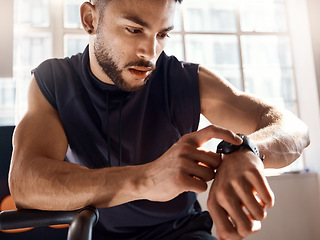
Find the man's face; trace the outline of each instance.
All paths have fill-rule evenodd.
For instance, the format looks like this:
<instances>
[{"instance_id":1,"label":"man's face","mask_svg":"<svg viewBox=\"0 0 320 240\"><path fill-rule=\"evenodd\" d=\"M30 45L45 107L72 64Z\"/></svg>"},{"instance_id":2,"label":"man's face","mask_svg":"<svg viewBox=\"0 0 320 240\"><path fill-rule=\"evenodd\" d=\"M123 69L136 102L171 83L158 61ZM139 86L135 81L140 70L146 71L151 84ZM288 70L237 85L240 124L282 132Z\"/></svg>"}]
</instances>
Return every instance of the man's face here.
<instances>
[{"instance_id":1,"label":"man's face","mask_svg":"<svg viewBox=\"0 0 320 240\"><path fill-rule=\"evenodd\" d=\"M173 27L173 21L175 8L176 4L174 0L116 0L108 3L105 9L103 16L100 16L94 43L94 53L98 63L104 72L113 83L123 90L128 91L134 91L143 87L150 76L155 67L155 64L165 45L168 34Z\"/></svg>"}]
</instances>

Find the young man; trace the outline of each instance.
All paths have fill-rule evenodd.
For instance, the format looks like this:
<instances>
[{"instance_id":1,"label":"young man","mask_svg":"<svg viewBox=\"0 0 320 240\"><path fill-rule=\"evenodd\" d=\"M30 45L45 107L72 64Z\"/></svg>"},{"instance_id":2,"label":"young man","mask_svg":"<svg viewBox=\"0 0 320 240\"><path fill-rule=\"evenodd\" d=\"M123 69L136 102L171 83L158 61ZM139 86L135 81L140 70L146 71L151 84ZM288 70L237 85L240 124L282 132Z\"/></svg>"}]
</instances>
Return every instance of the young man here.
<instances>
[{"instance_id":1,"label":"young man","mask_svg":"<svg viewBox=\"0 0 320 240\"><path fill-rule=\"evenodd\" d=\"M81 17L84 29L90 34L89 44L83 53L70 58L48 60L35 69L30 86L28 111L15 130L14 147L10 176L10 189L18 208L38 208L46 210L71 210L90 205L100 208L100 220L93 233L95 239L214 239L210 233L213 218L216 226L218 239L240 239L260 229L259 222L266 217L266 210L274 205L274 196L263 173L264 167L282 167L292 163L309 143L307 127L298 119L286 111L274 108L254 97L238 91L228 84L225 80L197 64L179 62L176 58L166 56L163 51L168 33L173 29L173 19L177 0L96 0L91 3L85 2L81 7ZM231 143L222 149L226 155L201 150L201 145L212 138L219 138ZM206 190L208 182L214 179L207 203L210 214L201 211L195 195ZM196 132L201 112L213 125ZM243 146L226 154L229 147L233 147ZM240 137L232 132L250 135Z\"/></svg>"}]
</instances>

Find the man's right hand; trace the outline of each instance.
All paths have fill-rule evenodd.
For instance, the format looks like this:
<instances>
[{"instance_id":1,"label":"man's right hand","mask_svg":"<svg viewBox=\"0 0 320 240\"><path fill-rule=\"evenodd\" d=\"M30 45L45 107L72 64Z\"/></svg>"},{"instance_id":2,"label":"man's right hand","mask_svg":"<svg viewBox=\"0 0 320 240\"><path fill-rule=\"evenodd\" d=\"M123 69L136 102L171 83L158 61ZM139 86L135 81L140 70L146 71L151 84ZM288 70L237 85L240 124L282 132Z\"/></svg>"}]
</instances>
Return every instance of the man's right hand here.
<instances>
[{"instance_id":1,"label":"man's right hand","mask_svg":"<svg viewBox=\"0 0 320 240\"><path fill-rule=\"evenodd\" d=\"M143 187L137 192L146 199L154 201L168 201L186 191L192 191L198 193L206 191L207 187L207 182L213 179L215 175L214 170L220 165L221 159L220 155L216 153L206 151L199 149L203 144L213 138L222 139L236 145L242 144L242 139L233 133L233 132L217 126L211 125L203 129L183 136L182 135L181 139L159 158L152 162L141 166L141 176L143 176L139 185Z\"/></svg>"}]
</instances>

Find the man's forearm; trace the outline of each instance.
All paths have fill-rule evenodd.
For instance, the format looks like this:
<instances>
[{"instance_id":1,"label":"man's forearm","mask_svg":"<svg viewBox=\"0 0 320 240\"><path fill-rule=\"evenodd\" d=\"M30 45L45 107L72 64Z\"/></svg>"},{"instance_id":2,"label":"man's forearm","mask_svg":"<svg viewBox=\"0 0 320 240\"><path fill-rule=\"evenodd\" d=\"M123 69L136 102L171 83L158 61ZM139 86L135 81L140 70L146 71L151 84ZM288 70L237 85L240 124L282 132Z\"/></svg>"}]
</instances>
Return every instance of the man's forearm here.
<instances>
[{"instance_id":1,"label":"man's forearm","mask_svg":"<svg viewBox=\"0 0 320 240\"><path fill-rule=\"evenodd\" d=\"M255 141L260 151L260 154L265 156L264 162L265 168L279 168L287 166L296 160L301 154L304 148L308 146L310 141L309 138L308 127L303 122L288 111L284 111L278 112L274 109L270 109L263 114L257 131L250 135L250 138Z\"/></svg>"},{"instance_id":2,"label":"man's forearm","mask_svg":"<svg viewBox=\"0 0 320 240\"><path fill-rule=\"evenodd\" d=\"M135 200L146 199L152 201L168 201L187 191L200 193L207 190L207 182L214 178L214 170L220 165L221 159L219 154L198 149L203 143L213 138L220 138L237 145L241 143L241 138L230 131L216 126L209 126L201 130L185 135L161 156L155 160L142 165L96 169L90 169L60 160L56 160L38 156L36 150L25 156L22 150L14 151L10 177L10 188L15 201L20 208L40 208L44 210L70 210L79 208L89 205L97 207L111 207Z\"/></svg>"},{"instance_id":3,"label":"man's forearm","mask_svg":"<svg viewBox=\"0 0 320 240\"><path fill-rule=\"evenodd\" d=\"M121 204L129 201L134 200L134 172L133 167L106 168L102 169L87 169L85 167L62 161L42 158L35 158L29 161L29 167L25 166L21 168L14 167L11 171L10 176L10 190L18 208L50 210L72 210L81 208L88 205L99 207L108 207ZM19 171L23 168L23 172Z\"/></svg>"}]
</instances>

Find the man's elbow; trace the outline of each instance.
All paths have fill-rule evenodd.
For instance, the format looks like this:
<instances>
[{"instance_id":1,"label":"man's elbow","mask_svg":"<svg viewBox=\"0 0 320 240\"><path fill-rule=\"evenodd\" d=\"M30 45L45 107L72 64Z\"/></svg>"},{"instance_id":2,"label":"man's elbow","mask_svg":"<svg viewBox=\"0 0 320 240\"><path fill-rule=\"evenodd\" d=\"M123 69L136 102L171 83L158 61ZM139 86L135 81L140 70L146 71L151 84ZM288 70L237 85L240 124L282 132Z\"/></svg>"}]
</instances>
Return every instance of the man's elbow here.
<instances>
[{"instance_id":1,"label":"man's elbow","mask_svg":"<svg viewBox=\"0 0 320 240\"><path fill-rule=\"evenodd\" d=\"M305 141L305 148L309 146L311 141L310 138L309 130L307 126L306 128Z\"/></svg>"},{"instance_id":2,"label":"man's elbow","mask_svg":"<svg viewBox=\"0 0 320 240\"><path fill-rule=\"evenodd\" d=\"M26 190L24 185L23 182L23 175L22 173L15 170L14 167L11 166L10 172L9 173L8 182L10 194L14 202L17 209L22 209L31 208L31 206L28 206L28 198L26 194Z\"/></svg>"},{"instance_id":3,"label":"man's elbow","mask_svg":"<svg viewBox=\"0 0 320 240\"><path fill-rule=\"evenodd\" d=\"M301 139L300 144L301 154L303 150L304 149L309 146L311 141L310 138L310 134L308 126L304 123L302 121L302 124L300 130L301 133L300 134L301 137L299 138Z\"/></svg>"}]
</instances>

